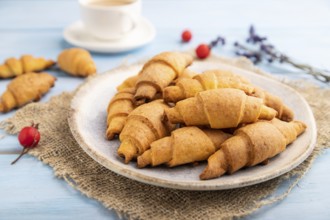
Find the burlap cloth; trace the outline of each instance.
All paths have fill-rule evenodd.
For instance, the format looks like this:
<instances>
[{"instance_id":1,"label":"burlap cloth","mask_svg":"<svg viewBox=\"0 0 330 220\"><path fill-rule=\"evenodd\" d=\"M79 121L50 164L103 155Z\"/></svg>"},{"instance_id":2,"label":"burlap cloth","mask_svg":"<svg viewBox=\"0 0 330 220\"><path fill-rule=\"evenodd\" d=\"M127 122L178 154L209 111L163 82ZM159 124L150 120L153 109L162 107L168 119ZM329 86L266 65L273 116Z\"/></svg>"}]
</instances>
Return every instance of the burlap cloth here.
<instances>
[{"instance_id":1,"label":"burlap cloth","mask_svg":"<svg viewBox=\"0 0 330 220\"><path fill-rule=\"evenodd\" d=\"M301 82L294 82L286 81L285 83L299 91L308 101L313 110L317 122L318 130L317 144L314 151L309 158L293 170L279 177L269 181L248 187L221 191L187 191L170 189L153 186L134 181L116 174L100 165L88 156L79 146L71 134L67 119L71 100L76 92L66 92L54 97L47 103L32 103L17 111L13 117L1 123L1 127L11 134L16 134L20 129L33 121L40 124L41 140L38 147L30 151L32 155L53 168L56 176L63 179L86 196L100 201L106 208L115 210L122 217L133 219L230 219L247 215L264 205L273 203L284 198L311 167L313 161L322 149L330 146L329 141L330 104L329 100L330 94L330 89L323 89ZM220 61L254 71L260 74L265 74L245 59L222 59ZM278 193L276 188L290 178L290 184L286 184L286 191Z\"/></svg>"}]
</instances>

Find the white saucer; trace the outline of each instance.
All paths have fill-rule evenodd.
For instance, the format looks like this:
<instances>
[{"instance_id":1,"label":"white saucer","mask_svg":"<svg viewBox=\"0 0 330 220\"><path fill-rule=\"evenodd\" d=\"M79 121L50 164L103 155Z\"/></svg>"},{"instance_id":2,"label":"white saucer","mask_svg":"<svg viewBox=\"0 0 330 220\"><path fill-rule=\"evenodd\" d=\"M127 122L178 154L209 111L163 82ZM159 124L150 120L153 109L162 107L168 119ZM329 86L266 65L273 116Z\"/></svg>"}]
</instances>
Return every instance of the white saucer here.
<instances>
[{"instance_id":1,"label":"white saucer","mask_svg":"<svg viewBox=\"0 0 330 220\"><path fill-rule=\"evenodd\" d=\"M77 21L72 24L66 28L63 33L65 40L72 45L87 49L87 50L96 52L107 53L112 53L128 51L142 46L152 41L155 37L156 31L152 24L145 18L141 18L140 22L137 24L136 28L126 35L121 39L117 40L100 40L90 35L86 30L83 25L81 21Z\"/></svg>"}]
</instances>

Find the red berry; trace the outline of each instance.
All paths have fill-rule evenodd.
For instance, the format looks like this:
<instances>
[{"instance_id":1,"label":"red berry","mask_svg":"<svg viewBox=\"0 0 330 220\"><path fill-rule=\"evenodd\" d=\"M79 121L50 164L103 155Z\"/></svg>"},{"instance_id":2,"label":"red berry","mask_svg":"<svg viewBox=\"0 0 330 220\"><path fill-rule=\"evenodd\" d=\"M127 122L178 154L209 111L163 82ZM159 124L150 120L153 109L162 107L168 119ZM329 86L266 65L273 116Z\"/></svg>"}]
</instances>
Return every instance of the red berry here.
<instances>
[{"instance_id":1,"label":"red berry","mask_svg":"<svg viewBox=\"0 0 330 220\"><path fill-rule=\"evenodd\" d=\"M203 59L204 59L209 56L210 52L210 47L206 44L200 44L196 49L196 54L198 58Z\"/></svg>"},{"instance_id":2,"label":"red berry","mask_svg":"<svg viewBox=\"0 0 330 220\"><path fill-rule=\"evenodd\" d=\"M18 139L20 143L23 147L23 149L21 153L16 160L15 160L10 164L12 164L16 163L19 159L31 149L37 146L38 143L40 139L40 134L38 130L38 124L32 124L32 126L26 127L23 128L20 132L18 136Z\"/></svg>"},{"instance_id":3,"label":"red berry","mask_svg":"<svg viewBox=\"0 0 330 220\"><path fill-rule=\"evenodd\" d=\"M40 134L37 128L32 126L30 127L24 127L20 132L18 136L18 139L21 145L25 148L31 148L35 147L38 143L40 139Z\"/></svg>"},{"instance_id":4,"label":"red berry","mask_svg":"<svg viewBox=\"0 0 330 220\"><path fill-rule=\"evenodd\" d=\"M191 40L192 36L191 32L189 30L185 30L184 32L183 30L181 37L183 42L189 42Z\"/></svg>"}]
</instances>

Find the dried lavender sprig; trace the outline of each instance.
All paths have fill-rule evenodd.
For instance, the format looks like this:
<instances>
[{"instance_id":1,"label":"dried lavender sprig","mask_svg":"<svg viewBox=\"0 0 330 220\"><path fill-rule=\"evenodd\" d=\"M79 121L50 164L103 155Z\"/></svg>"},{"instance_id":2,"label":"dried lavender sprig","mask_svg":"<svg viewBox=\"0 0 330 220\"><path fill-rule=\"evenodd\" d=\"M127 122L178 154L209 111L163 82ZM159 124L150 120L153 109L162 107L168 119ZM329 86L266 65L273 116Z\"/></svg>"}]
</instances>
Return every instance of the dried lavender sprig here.
<instances>
[{"instance_id":1,"label":"dried lavender sprig","mask_svg":"<svg viewBox=\"0 0 330 220\"><path fill-rule=\"evenodd\" d=\"M262 42L267 40L267 37L262 37L256 34L255 29L253 25L251 25L249 29L249 37L245 40L249 43L255 44L258 43Z\"/></svg>"},{"instance_id":2,"label":"dried lavender sprig","mask_svg":"<svg viewBox=\"0 0 330 220\"><path fill-rule=\"evenodd\" d=\"M284 62L288 63L297 68L303 70L307 73L313 76L318 80L326 83L330 82L330 72L327 70L323 70L323 71L319 69L309 65L305 64L298 63L293 61L289 58L287 58ZM326 74L324 73L328 73L328 75Z\"/></svg>"},{"instance_id":3,"label":"dried lavender sprig","mask_svg":"<svg viewBox=\"0 0 330 220\"><path fill-rule=\"evenodd\" d=\"M295 67L304 71L309 74L314 76L317 79L324 82L330 82L330 75L325 74L326 72L330 72L326 70L322 71L314 67L307 64L298 63L290 58L284 54L278 51L272 46L261 43L260 46L260 50L264 51L267 55L271 57L269 61L271 62L275 60L277 60L281 63L285 62L286 63L290 64Z\"/></svg>"},{"instance_id":4,"label":"dried lavender sprig","mask_svg":"<svg viewBox=\"0 0 330 220\"><path fill-rule=\"evenodd\" d=\"M249 59L255 64L257 64L261 62L262 60L262 53L261 55L260 51L254 51L250 49L249 49L242 45L238 42L234 42L234 45L237 50L235 52L236 55L241 56L247 57Z\"/></svg>"},{"instance_id":5,"label":"dried lavender sprig","mask_svg":"<svg viewBox=\"0 0 330 220\"><path fill-rule=\"evenodd\" d=\"M286 55L276 50L274 46L270 44L266 44L267 39L266 37L262 37L257 34L253 25L252 24L249 30L249 36L246 41L249 43L255 44L259 45L259 50L261 55L261 59L263 58L262 55L263 55L265 59L269 62L278 61L281 63L287 63L299 69L300 69L313 76L318 80L319 80L323 82L330 82L330 75L325 74L330 72L327 70L323 70L323 71L310 65L306 64L298 63L294 61ZM244 49L246 54L256 53L256 51L253 51L241 45L240 49ZM249 55L245 57L249 58ZM253 58L252 61L254 61Z\"/></svg>"},{"instance_id":6,"label":"dried lavender sprig","mask_svg":"<svg viewBox=\"0 0 330 220\"><path fill-rule=\"evenodd\" d=\"M267 57L267 56L271 56L270 58L268 57L267 60L268 62L272 62L276 60L282 63L286 63L290 64L295 67L304 71L309 74L313 76L318 80L322 81L323 82L330 82L330 75L327 75L322 72L327 72L326 70L324 71L319 70L309 65L305 64L301 64L293 61L288 57L282 54L276 54L273 52L270 54L262 54L260 50L256 51L249 48L235 41L234 46L235 46L237 50L235 53L240 56L244 56L251 60L252 62L256 64L261 62L263 58Z\"/></svg>"},{"instance_id":7,"label":"dried lavender sprig","mask_svg":"<svg viewBox=\"0 0 330 220\"><path fill-rule=\"evenodd\" d=\"M210 48L216 47L220 42L221 45L225 45L226 43L226 41L224 37L220 36L218 36L215 40L211 41L209 45Z\"/></svg>"}]
</instances>

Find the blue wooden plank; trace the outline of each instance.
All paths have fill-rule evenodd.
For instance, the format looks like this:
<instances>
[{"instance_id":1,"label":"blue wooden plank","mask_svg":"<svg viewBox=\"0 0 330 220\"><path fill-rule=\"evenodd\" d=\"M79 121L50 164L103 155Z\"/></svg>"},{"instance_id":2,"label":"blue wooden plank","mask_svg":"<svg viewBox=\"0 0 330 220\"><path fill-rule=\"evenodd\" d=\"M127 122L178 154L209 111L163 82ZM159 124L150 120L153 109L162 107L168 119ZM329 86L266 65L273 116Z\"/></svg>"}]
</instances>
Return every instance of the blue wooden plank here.
<instances>
[{"instance_id":1,"label":"blue wooden plank","mask_svg":"<svg viewBox=\"0 0 330 220\"><path fill-rule=\"evenodd\" d=\"M194 35L192 41L187 44L180 43L180 36L181 32L185 27L179 26L169 29L160 29L154 41L149 45L140 49L124 53L116 54L103 54L93 53L96 62L100 68L101 72L111 68L118 64L129 55L136 60L146 56L150 56L158 52L166 50L182 50L194 48L201 43L208 43L219 35L225 36L228 42L225 47L218 46L212 50L215 54L234 56L234 49L232 45L235 41L244 42L247 35L248 25L241 29L222 28L209 30L197 27L193 24L190 25ZM323 68L330 68L328 48L330 48L330 38L326 37L320 38L320 36L330 36L330 29L317 28L311 29L296 28L289 30L284 28L274 29L264 29L260 28L258 32L269 37L271 42L280 50L299 61L307 63ZM9 57L13 56L17 57L23 54L29 53L38 56L44 56L48 58L56 59L58 55L63 49L72 46L65 42L62 36L62 29L56 30L46 30L41 32L13 31L6 31L0 35L0 62ZM284 72L285 68L281 71Z\"/></svg>"},{"instance_id":2,"label":"blue wooden plank","mask_svg":"<svg viewBox=\"0 0 330 220\"><path fill-rule=\"evenodd\" d=\"M12 166L10 162L14 160L17 155L0 155L0 219L77 219L81 218L86 219L117 219L116 214L107 210L97 202L84 196L79 192L73 189L63 181L54 177L50 168L31 156L27 155L21 159L18 163ZM317 219L315 220L329 219L330 213L330 191L328 187L330 183L330 178L328 178L328 173L330 150L326 150L325 153L318 158L310 171L293 190L286 199L274 205L264 207L244 219L265 219L269 220L288 219ZM284 190L283 186L280 190Z\"/></svg>"},{"instance_id":3,"label":"blue wooden plank","mask_svg":"<svg viewBox=\"0 0 330 220\"><path fill-rule=\"evenodd\" d=\"M83 196L80 192L72 188L62 180L60 180L55 177L51 168L42 164L41 162L31 156L27 155L14 165L10 165L10 162L15 159L16 155L0 155L0 213L0 219L5 219L9 220L18 219L102 219L114 219L116 214L106 209L96 201Z\"/></svg>"},{"instance_id":4,"label":"blue wooden plank","mask_svg":"<svg viewBox=\"0 0 330 220\"><path fill-rule=\"evenodd\" d=\"M65 1L61 0L57 1L39 1L41 0L33 1L24 1L0 0L0 13L1 17L0 22L0 28L5 30L12 29L10 30L21 29L30 29L33 31L41 31L46 28L49 29L57 29L69 24L73 21L79 19L79 8L78 1Z\"/></svg>"},{"instance_id":5,"label":"blue wooden plank","mask_svg":"<svg viewBox=\"0 0 330 220\"><path fill-rule=\"evenodd\" d=\"M280 49L299 60L304 61L325 68L329 68L330 31L329 26L330 9L328 0L306 1L297 0L287 1L235 0L231 1L193 0L173 1L143 0L143 14L155 24L158 34L154 42L148 46L142 49L116 55L110 55L92 54L100 72L107 70L116 66L129 55L128 61L132 62L165 50L183 50L193 48L202 41L207 43L219 34L226 36L229 40L244 40L247 27L252 23L256 24L259 31L270 37L272 42ZM18 155L0 155L0 219L75 219L79 218L90 219L114 219L115 215L104 208L96 202L83 196L63 182L53 177L51 169L33 158L28 156L13 167L8 164ZM62 29L79 18L79 11L77 1L73 0L44 1L40 0L0 0L0 62L9 56L18 56L25 53L29 53L39 56L43 56L55 59L60 51L69 46L62 38ZM329 156L329 149L316 162L307 175L284 201L261 209L245 219L329 219L330 197L328 169L330 165ZM53 72L59 79L52 91L40 101L44 102L61 91L70 90L80 83L81 79L69 77L61 73ZM0 143L0 154L6 154L17 153L21 149L17 142L16 136L6 136ZM183 28L191 28L194 36L192 42L188 44L180 44L180 34ZM264 65L263 67L282 76L286 75L287 67L277 66L271 67ZM234 55L229 46L216 48L213 52L222 55ZM311 78L307 76L301 76L296 70L290 69L289 78ZM0 93L4 90L8 80L0 81ZM0 120L11 116L14 112L0 116Z\"/></svg>"},{"instance_id":6,"label":"blue wooden plank","mask_svg":"<svg viewBox=\"0 0 330 220\"><path fill-rule=\"evenodd\" d=\"M330 191L328 187L330 183L330 179L327 174L330 161L328 160L330 155L330 149L324 151L324 153L316 159L311 169L286 198L282 201L270 206L265 206L246 218L247 220L258 219L276 220L281 219L307 219L328 220L330 216Z\"/></svg>"},{"instance_id":7,"label":"blue wooden plank","mask_svg":"<svg viewBox=\"0 0 330 220\"><path fill-rule=\"evenodd\" d=\"M143 0L143 11L156 24L164 28L179 26L185 26L191 22L200 27L216 28L223 27L244 27L248 25L252 22L258 24L262 27L284 27L288 28L299 27L309 28L310 27L328 27L328 20L329 8L328 1L324 0L312 1L306 1L294 0L289 2L285 1L264 1L256 0L246 1L242 0L226 1L221 1L207 0L203 1L193 0L178 1L172 0L165 1L155 0ZM66 25L79 18L79 7L77 1L23 1L2 0L0 3L0 13L3 19L0 20L0 28L56 28ZM168 18L175 13L175 19ZM306 16L307 11L312 16ZM26 12L35 12L29 13L26 17Z\"/></svg>"}]
</instances>

